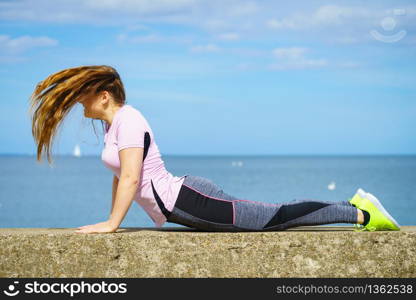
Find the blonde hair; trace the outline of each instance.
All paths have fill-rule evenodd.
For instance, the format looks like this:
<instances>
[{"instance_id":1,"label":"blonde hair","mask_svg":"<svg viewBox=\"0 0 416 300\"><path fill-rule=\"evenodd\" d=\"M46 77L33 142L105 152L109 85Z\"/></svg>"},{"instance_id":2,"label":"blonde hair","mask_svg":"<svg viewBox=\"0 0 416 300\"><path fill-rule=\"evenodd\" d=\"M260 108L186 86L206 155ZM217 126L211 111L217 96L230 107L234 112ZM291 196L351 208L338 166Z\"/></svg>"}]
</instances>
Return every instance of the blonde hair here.
<instances>
[{"instance_id":1,"label":"blonde hair","mask_svg":"<svg viewBox=\"0 0 416 300\"><path fill-rule=\"evenodd\" d=\"M38 83L33 93L30 98L30 104L29 113L32 123L32 134L37 145L37 160L41 161L42 152L46 152L49 164L52 164L51 153L51 148L57 129L62 121L80 97L91 93L96 94L102 91L108 91L116 102L120 104L125 104L125 92L123 84L117 71L112 67L104 65L96 66L83 66L65 69L48 76L46 79Z\"/></svg>"}]
</instances>

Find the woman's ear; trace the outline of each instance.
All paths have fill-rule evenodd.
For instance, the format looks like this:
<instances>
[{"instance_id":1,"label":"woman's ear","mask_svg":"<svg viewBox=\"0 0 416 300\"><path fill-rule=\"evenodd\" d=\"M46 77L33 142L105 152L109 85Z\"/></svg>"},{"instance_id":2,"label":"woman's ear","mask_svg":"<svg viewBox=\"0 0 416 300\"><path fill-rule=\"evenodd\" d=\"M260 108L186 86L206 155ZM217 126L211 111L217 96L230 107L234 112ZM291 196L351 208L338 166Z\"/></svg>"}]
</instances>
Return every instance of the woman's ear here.
<instances>
[{"instance_id":1,"label":"woman's ear","mask_svg":"<svg viewBox=\"0 0 416 300\"><path fill-rule=\"evenodd\" d=\"M109 92L107 91L102 91L99 96L99 97L101 104L105 105L109 104L111 96Z\"/></svg>"}]
</instances>

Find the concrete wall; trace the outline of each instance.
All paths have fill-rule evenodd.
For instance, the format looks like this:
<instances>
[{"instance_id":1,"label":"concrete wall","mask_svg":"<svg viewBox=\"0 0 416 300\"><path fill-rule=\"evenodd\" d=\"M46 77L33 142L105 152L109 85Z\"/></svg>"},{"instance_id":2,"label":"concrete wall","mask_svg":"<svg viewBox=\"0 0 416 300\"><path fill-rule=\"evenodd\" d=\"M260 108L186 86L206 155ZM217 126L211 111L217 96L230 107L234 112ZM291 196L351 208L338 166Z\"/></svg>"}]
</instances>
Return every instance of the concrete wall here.
<instances>
[{"instance_id":1,"label":"concrete wall","mask_svg":"<svg viewBox=\"0 0 416 300\"><path fill-rule=\"evenodd\" d=\"M0 228L0 277L7 277L250 277L416 277L416 227L404 226L400 232L354 232L351 227L338 227L317 226L313 227L303 227L281 232L205 232L184 228L122 228L112 234L75 234L74 229L32 228Z\"/></svg>"}]
</instances>

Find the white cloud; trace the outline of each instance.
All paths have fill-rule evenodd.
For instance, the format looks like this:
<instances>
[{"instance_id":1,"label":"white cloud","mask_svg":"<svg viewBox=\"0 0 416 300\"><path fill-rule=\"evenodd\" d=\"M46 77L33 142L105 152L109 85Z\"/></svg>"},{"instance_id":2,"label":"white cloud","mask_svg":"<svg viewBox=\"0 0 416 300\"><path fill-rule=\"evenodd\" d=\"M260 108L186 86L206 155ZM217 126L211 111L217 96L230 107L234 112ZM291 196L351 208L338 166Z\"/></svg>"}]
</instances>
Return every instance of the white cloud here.
<instances>
[{"instance_id":1,"label":"white cloud","mask_svg":"<svg viewBox=\"0 0 416 300\"><path fill-rule=\"evenodd\" d=\"M307 50L306 48L292 47L290 48L277 48L272 51L275 56L279 58L287 59L291 60L296 59L303 58L304 54L308 51Z\"/></svg>"},{"instance_id":2,"label":"white cloud","mask_svg":"<svg viewBox=\"0 0 416 300\"><path fill-rule=\"evenodd\" d=\"M269 65L269 69L272 70L298 70L315 68L319 68L328 66L328 64L327 60L323 59L316 60L306 59L301 59L303 60L295 61L290 61L278 63L273 63Z\"/></svg>"},{"instance_id":3,"label":"white cloud","mask_svg":"<svg viewBox=\"0 0 416 300\"><path fill-rule=\"evenodd\" d=\"M117 41L122 42L135 44L144 43L168 43L187 44L191 44L193 40L193 36L181 35L173 35L169 36L163 35L156 33L152 33L139 35L135 35L126 33L122 33L117 36Z\"/></svg>"},{"instance_id":4,"label":"white cloud","mask_svg":"<svg viewBox=\"0 0 416 300\"><path fill-rule=\"evenodd\" d=\"M201 53L208 53L219 52L220 50L220 48L214 44L208 44L206 45L199 45L191 47L190 51L192 52Z\"/></svg>"},{"instance_id":5,"label":"white cloud","mask_svg":"<svg viewBox=\"0 0 416 300\"><path fill-rule=\"evenodd\" d=\"M357 40L361 41L369 29L379 27L383 17L393 14L394 9L386 9L381 5L369 3L351 6L345 5L325 5L319 6L306 0L300 3L287 3L283 4L279 1L245 0L101 0L63 0L59 1L45 0L22 0L18 1L0 1L0 20L60 23L77 23L132 27L139 22L142 29L153 24L164 24L183 25L208 31L223 40L234 40L239 39L243 36L249 38L263 37L267 39L277 31L285 33L289 30L307 30L312 29L325 30L324 35L319 30L316 37L334 41L338 37L342 39L342 36L352 37L357 36ZM414 32L416 11L415 6L405 5L398 7L404 9L406 16L396 16L399 22L409 33Z\"/></svg>"},{"instance_id":6,"label":"white cloud","mask_svg":"<svg viewBox=\"0 0 416 300\"><path fill-rule=\"evenodd\" d=\"M252 1L246 1L248 2L241 1L237 1L237 3L230 3L233 5L229 5L228 11L228 15L231 16L241 16L252 15L255 13L260 11L260 7L259 6L256 2Z\"/></svg>"},{"instance_id":7,"label":"white cloud","mask_svg":"<svg viewBox=\"0 0 416 300\"><path fill-rule=\"evenodd\" d=\"M399 9L383 9L379 7L375 8L368 5L362 6L350 6L328 5L323 5L310 12L293 11L292 13L281 17L270 18L265 22L267 27L278 30L282 30L287 29L294 30L309 29L317 27L321 27L332 28L328 26L343 26L346 28L360 28L370 26L378 26L383 18L390 16L396 18L397 21L401 21L409 26L413 19L413 27L416 14L416 8L411 6ZM400 14L396 13L399 10Z\"/></svg>"},{"instance_id":8,"label":"white cloud","mask_svg":"<svg viewBox=\"0 0 416 300\"><path fill-rule=\"evenodd\" d=\"M27 0L20 1L0 2L0 19L33 21L38 22L70 23L111 24L115 25L126 24L130 24L137 21L140 16L141 20L165 20L167 21L176 15L192 15L191 11L198 0L139 0L79 0L63 1L39 0L35 1Z\"/></svg>"},{"instance_id":9,"label":"white cloud","mask_svg":"<svg viewBox=\"0 0 416 300\"><path fill-rule=\"evenodd\" d=\"M275 19L271 19L267 21L266 20L266 24L269 28L276 29L294 29L297 27L295 22L293 19L289 19L285 18L281 20Z\"/></svg>"},{"instance_id":10,"label":"white cloud","mask_svg":"<svg viewBox=\"0 0 416 300\"><path fill-rule=\"evenodd\" d=\"M197 0L139 0L141 1L133 0L88 0L84 2L86 7L91 8L95 10L120 11L125 11L125 12L143 15L148 14L163 14L187 10L191 9L193 5L197 4Z\"/></svg>"},{"instance_id":11,"label":"white cloud","mask_svg":"<svg viewBox=\"0 0 416 300\"><path fill-rule=\"evenodd\" d=\"M336 24L338 25L346 23L347 19L356 18L366 18L374 14L370 10L359 7L344 7L333 5L327 5L321 7L317 9L312 18L313 22L317 24Z\"/></svg>"},{"instance_id":12,"label":"white cloud","mask_svg":"<svg viewBox=\"0 0 416 300\"><path fill-rule=\"evenodd\" d=\"M227 33L223 33L218 35L218 38L222 40L226 40L233 41L238 40L240 39L240 35L237 33L233 32L229 32Z\"/></svg>"},{"instance_id":13,"label":"white cloud","mask_svg":"<svg viewBox=\"0 0 416 300\"><path fill-rule=\"evenodd\" d=\"M326 67L328 65L328 61L325 59L311 59L304 57L308 50L307 48L295 47L291 47L289 48L277 48L272 50L273 55L278 59L278 61L269 65L269 69L274 70L291 70L305 69Z\"/></svg>"},{"instance_id":14,"label":"white cloud","mask_svg":"<svg viewBox=\"0 0 416 300\"><path fill-rule=\"evenodd\" d=\"M360 67L360 63L354 61L332 62L330 63L327 59L323 58L313 59L306 56L310 51L309 49L300 47L290 47L286 48L276 48L272 50L272 54L276 57L277 61L269 65L268 68L270 70L292 70L313 69L330 67L341 68L355 68Z\"/></svg>"},{"instance_id":15,"label":"white cloud","mask_svg":"<svg viewBox=\"0 0 416 300\"><path fill-rule=\"evenodd\" d=\"M59 1L45 0L19 0L21 1L0 2L0 20L42 22L63 23L77 23L119 26L130 26L136 23L147 24L158 22L169 24L178 24L194 26L208 30L229 30L236 27L240 30L252 29L254 23L246 22L249 17L261 17L262 8L257 1L245 0L202 0L63 0ZM255 19L254 24L259 24Z\"/></svg>"},{"instance_id":16,"label":"white cloud","mask_svg":"<svg viewBox=\"0 0 416 300\"><path fill-rule=\"evenodd\" d=\"M271 28L279 30L284 29L308 29L312 27L332 25L340 25L351 24L353 20L359 20L361 22L368 20L368 18L380 15L378 11L360 7L351 7L332 5L326 5L318 8L312 13L295 13L289 16L278 19L275 18L267 20L266 25Z\"/></svg>"},{"instance_id":17,"label":"white cloud","mask_svg":"<svg viewBox=\"0 0 416 300\"><path fill-rule=\"evenodd\" d=\"M246 48L238 47L234 47L232 48L227 48L227 52L233 55L243 56L248 57L269 57L270 55L269 50L267 50L256 48L250 48L244 47Z\"/></svg>"},{"instance_id":18,"label":"white cloud","mask_svg":"<svg viewBox=\"0 0 416 300\"><path fill-rule=\"evenodd\" d=\"M31 48L40 47L45 47L54 46L58 45L58 41L45 36L36 37L28 36L23 36L15 38L11 38L10 36L6 35L0 35L0 49L5 52L15 54L23 52Z\"/></svg>"},{"instance_id":19,"label":"white cloud","mask_svg":"<svg viewBox=\"0 0 416 300\"><path fill-rule=\"evenodd\" d=\"M151 43L160 42L164 41L163 37L159 35L155 34L150 34L138 36L130 36L126 34L119 34L116 38L120 41L125 41L133 43Z\"/></svg>"}]
</instances>

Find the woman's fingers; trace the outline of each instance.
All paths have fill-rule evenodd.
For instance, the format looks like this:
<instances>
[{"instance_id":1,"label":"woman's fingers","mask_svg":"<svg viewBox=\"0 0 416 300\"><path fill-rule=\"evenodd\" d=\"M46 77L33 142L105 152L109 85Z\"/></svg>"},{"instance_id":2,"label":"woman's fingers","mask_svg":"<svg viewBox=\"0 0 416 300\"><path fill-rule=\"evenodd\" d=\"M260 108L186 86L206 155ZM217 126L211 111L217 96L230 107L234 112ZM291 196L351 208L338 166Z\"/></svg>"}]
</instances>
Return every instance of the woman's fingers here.
<instances>
[{"instance_id":1,"label":"woman's fingers","mask_svg":"<svg viewBox=\"0 0 416 300\"><path fill-rule=\"evenodd\" d=\"M113 228L110 226L108 222L103 222L95 224L82 226L77 228L75 232L76 233L103 233L114 232Z\"/></svg>"},{"instance_id":2,"label":"woman's fingers","mask_svg":"<svg viewBox=\"0 0 416 300\"><path fill-rule=\"evenodd\" d=\"M77 228L80 229L87 228L94 225L85 225Z\"/></svg>"},{"instance_id":3,"label":"woman's fingers","mask_svg":"<svg viewBox=\"0 0 416 300\"><path fill-rule=\"evenodd\" d=\"M84 225L86 226L78 227L76 231L78 233L91 233L95 232L95 225Z\"/></svg>"}]
</instances>

